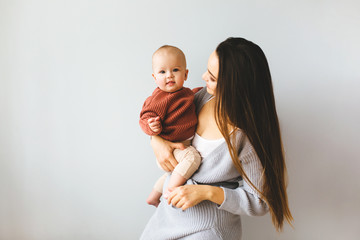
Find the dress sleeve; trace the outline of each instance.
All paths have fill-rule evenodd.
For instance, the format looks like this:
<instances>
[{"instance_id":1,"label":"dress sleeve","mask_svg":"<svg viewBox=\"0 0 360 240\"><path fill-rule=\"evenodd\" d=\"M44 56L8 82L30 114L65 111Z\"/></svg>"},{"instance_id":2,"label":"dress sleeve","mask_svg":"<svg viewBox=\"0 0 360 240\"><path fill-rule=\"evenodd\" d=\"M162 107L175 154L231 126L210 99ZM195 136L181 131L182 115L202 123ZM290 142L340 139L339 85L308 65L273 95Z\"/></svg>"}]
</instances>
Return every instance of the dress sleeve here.
<instances>
[{"instance_id":1,"label":"dress sleeve","mask_svg":"<svg viewBox=\"0 0 360 240\"><path fill-rule=\"evenodd\" d=\"M219 207L219 208L238 215L243 214L251 216L261 216L267 213L269 209L265 201L261 199L259 194L244 178L243 185L235 189L223 188L224 194L224 201ZM247 143L239 157L243 168L250 181L259 189L262 190L263 182L262 176L263 172L263 168L261 163L257 155L252 147L250 143Z\"/></svg>"}]
</instances>

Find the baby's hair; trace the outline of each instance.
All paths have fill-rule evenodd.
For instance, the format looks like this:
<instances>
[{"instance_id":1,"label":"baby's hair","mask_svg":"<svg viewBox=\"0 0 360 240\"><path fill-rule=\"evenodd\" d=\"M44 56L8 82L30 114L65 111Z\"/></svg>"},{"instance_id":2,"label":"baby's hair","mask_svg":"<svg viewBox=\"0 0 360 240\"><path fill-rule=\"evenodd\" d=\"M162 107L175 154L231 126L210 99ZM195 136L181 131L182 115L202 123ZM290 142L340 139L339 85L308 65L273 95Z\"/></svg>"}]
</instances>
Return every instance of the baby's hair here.
<instances>
[{"instance_id":1,"label":"baby's hair","mask_svg":"<svg viewBox=\"0 0 360 240\"><path fill-rule=\"evenodd\" d=\"M159 52L162 50L174 51L175 52L181 56L183 59L186 67L186 59L185 55L181 49L177 47L170 45L164 45L160 47L153 53L152 57L153 57Z\"/></svg>"},{"instance_id":2,"label":"baby's hair","mask_svg":"<svg viewBox=\"0 0 360 240\"><path fill-rule=\"evenodd\" d=\"M177 47L170 45L164 45L160 47L154 52L155 55L158 51L163 50L172 50L180 52L184 55L183 51Z\"/></svg>"}]
</instances>

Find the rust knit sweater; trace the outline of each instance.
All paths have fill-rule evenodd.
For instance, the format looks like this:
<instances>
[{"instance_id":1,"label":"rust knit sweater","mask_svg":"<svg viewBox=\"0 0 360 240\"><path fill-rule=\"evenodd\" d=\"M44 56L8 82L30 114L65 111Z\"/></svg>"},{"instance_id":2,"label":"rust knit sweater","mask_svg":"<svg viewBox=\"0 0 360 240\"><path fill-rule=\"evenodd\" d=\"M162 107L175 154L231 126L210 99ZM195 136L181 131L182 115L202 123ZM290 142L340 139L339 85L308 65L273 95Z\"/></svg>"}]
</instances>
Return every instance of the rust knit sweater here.
<instances>
[{"instance_id":1,"label":"rust knit sweater","mask_svg":"<svg viewBox=\"0 0 360 240\"><path fill-rule=\"evenodd\" d=\"M140 119L139 123L143 131L150 136L154 135L158 135L167 140L174 142L183 141L193 136L195 132L197 122L197 118L195 110L195 106L193 102L194 98L194 92L190 89L185 87L180 90L172 93L162 91L158 88L155 89L151 96L146 99L140 114ZM149 118L157 117L159 115L162 127L161 131L155 133L150 128L147 122ZM194 89L195 93L198 89Z\"/></svg>"}]
</instances>

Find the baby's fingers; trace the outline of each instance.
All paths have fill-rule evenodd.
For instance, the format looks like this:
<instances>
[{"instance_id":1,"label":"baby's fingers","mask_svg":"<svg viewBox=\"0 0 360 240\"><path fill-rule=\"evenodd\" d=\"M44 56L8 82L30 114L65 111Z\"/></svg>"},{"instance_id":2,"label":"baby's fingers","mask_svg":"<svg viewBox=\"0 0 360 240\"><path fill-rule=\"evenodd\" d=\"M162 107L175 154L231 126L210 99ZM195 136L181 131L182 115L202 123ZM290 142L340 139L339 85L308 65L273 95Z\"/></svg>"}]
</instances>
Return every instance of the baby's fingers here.
<instances>
[{"instance_id":1,"label":"baby's fingers","mask_svg":"<svg viewBox=\"0 0 360 240\"><path fill-rule=\"evenodd\" d=\"M149 123L149 125L150 129L154 132L158 132L161 131L161 126L160 122L152 122L154 123Z\"/></svg>"},{"instance_id":2,"label":"baby's fingers","mask_svg":"<svg viewBox=\"0 0 360 240\"><path fill-rule=\"evenodd\" d=\"M155 122L159 122L160 118L158 115L157 117L151 118L148 119L148 124Z\"/></svg>"},{"instance_id":3,"label":"baby's fingers","mask_svg":"<svg viewBox=\"0 0 360 240\"><path fill-rule=\"evenodd\" d=\"M152 131L156 133L160 131L160 128L158 127L150 127Z\"/></svg>"}]
</instances>

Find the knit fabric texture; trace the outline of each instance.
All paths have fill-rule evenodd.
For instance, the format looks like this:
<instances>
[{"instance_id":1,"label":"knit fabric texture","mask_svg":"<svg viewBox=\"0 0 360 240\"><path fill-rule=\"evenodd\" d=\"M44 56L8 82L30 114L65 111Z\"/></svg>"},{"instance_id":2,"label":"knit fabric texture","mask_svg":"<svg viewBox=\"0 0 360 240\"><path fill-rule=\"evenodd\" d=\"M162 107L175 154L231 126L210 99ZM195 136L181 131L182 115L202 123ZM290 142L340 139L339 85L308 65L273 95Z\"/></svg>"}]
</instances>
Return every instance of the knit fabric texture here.
<instances>
[{"instance_id":1,"label":"knit fabric texture","mask_svg":"<svg viewBox=\"0 0 360 240\"><path fill-rule=\"evenodd\" d=\"M140 239L145 240L183 239L190 240L198 240L202 239L211 240L223 239L228 240L240 240L242 232L240 215L243 214L251 216L260 216L268 213L268 206L260 197L247 181L242 181L242 185L235 189L231 189L222 187L225 197L224 201L220 206L210 201L204 201L184 211L168 204L166 200L162 198L160 203L145 228ZM232 162L226 142L224 142L213 150L210 154L203 158L200 166L197 172L188 180L186 184L208 184L222 182L234 182L239 181L241 177ZM253 147L248 139L241 130L236 130L233 141L238 150L238 156L243 168L249 179L259 190L262 190L263 183L262 179L263 167ZM205 87L195 95L195 102L198 113L211 96L206 91ZM166 188L169 178L169 176L164 185Z\"/></svg>"},{"instance_id":2,"label":"knit fabric texture","mask_svg":"<svg viewBox=\"0 0 360 240\"><path fill-rule=\"evenodd\" d=\"M197 122L197 116L195 110L194 97L194 93L191 89L183 87L181 90L174 92L165 92L158 88L155 89L151 96L146 99L141 110L139 123L143 131L150 136L158 135L167 140L175 142L183 141L193 136L194 135ZM148 124L148 119L153 118L159 116L162 126L161 131L155 133L150 128Z\"/></svg>"}]
</instances>

